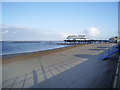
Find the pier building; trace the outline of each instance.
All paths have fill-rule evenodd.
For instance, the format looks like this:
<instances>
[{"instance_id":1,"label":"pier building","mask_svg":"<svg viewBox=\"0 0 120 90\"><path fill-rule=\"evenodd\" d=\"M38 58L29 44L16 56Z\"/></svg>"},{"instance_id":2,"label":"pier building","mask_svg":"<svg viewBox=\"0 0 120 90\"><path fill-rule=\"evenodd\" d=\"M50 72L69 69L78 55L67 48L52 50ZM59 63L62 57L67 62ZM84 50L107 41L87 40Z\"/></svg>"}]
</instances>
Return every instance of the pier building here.
<instances>
[{"instance_id":1,"label":"pier building","mask_svg":"<svg viewBox=\"0 0 120 90\"><path fill-rule=\"evenodd\" d=\"M84 35L70 35L64 40L66 44L67 42L70 43L108 43L110 41L108 40L90 40L86 39L86 36Z\"/></svg>"}]
</instances>

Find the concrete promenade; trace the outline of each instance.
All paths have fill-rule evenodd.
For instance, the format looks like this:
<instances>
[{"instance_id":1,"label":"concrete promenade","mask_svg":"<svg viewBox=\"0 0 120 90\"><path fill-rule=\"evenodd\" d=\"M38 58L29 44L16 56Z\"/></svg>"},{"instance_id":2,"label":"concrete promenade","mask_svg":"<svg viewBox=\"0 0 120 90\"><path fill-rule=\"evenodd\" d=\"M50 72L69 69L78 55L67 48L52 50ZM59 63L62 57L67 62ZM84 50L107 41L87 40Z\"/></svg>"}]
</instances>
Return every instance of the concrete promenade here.
<instances>
[{"instance_id":1,"label":"concrete promenade","mask_svg":"<svg viewBox=\"0 0 120 90\"><path fill-rule=\"evenodd\" d=\"M114 87L119 89L120 90L120 56L119 56L117 65L115 78L114 80L116 84Z\"/></svg>"},{"instance_id":2,"label":"concrete promenade","mask_svg":"<svg viewBox=\"0 0 120 90\"><path fill-rule=\"evenodd\" d=\"M114 44L105 43L103 44L91 44L78 47L63 51L55 53L52 53L48 55L39 56L34 58L27 59L23 61L18 61L7 64L4 64L2 68L3 72L2 71L3 81L2 79L3 88L112 88L113 84L116 67L117 63L117 59L114 58L114 56L108 57L113 59L109 60L99 60L99 54L106 50L107 49L113 46Z\"/></svg>"},{"instance_id":3,"label":"concrete promenade","mask_svg":"<svg viewBox=\"0 0 120 90\"><path fill-rule=\"evenodd\" d=\"M118 66L119 70L118 79L118 85L117 86L119 90L120 88L120 56L119 58L119 68Z\"/></svg>"}]
</instances>

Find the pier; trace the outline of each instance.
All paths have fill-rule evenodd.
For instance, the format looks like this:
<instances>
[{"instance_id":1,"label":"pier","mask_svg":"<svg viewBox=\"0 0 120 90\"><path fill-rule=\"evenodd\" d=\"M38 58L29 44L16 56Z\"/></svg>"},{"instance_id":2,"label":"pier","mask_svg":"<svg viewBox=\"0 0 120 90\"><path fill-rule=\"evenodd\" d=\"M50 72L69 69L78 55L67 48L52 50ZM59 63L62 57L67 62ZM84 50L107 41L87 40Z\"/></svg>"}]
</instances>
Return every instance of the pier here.
<instances>
[{"instance_id":1,"label":"pier","mask_svg":"<svg viewBox=\"0 0 120 90\"><path fill-rule=\"evenodd\" d=\"M67 43L109 43L109 40L64 40L66 44Z\"/></svg>"},{"instance_id":2,"label":"pier","mask_svg":"<svg viewBox=\"0 0 120 90\"><path fill-rule=\"evenodd\" d=\"M64 41L66 43L109 43L109 40L86 40L86 39L85 35L71 35L67 37Z\"/></svg>"}]
</instances>

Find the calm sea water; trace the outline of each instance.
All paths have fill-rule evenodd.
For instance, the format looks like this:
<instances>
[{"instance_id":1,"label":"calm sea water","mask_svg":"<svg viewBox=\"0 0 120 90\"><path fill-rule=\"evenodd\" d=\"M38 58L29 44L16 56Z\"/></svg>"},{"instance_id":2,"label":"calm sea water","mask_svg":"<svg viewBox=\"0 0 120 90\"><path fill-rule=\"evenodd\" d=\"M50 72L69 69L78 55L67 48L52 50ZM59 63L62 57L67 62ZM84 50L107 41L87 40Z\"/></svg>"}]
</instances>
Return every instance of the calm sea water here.
<instances>
[{"instance_id":1,"label":"calm sea water","mask_svg":"<svg viewBox=\"0 0 120 90\"><path fill-rule=\"evenodd\" d=\"M57 48L66 47L69 45L59 45L55 43L57 42L52 42L42 41L40 42L3 42L1 47L1 45L0 44L0 48L2 52L0 52L0 55L7 55L12 54L25 53L32 52L41 51L53 49ZM58 42L56 43L60 43L62 42Z\"/></svg>"}]
</instances>

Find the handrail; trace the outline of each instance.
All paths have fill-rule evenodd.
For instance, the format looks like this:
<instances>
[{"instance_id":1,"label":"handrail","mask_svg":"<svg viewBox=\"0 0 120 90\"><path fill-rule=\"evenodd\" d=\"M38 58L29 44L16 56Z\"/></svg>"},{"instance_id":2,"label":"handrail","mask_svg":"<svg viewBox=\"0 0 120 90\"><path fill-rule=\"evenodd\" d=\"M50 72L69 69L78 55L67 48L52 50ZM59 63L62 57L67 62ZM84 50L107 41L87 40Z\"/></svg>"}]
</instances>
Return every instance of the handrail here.
<instances>
[{"instance_id":1,"label":"handrail","mask_svg":"<svg viewBox=\"0 0 120 90\"><path fill-rule=\"evenodd\" d=\"M100 60L106 59L108 57L117 51L118 51L118 47L120 44L119 42L118 44L109 49L104 52L99 56Z\"/></svg>"}]
</instances>

